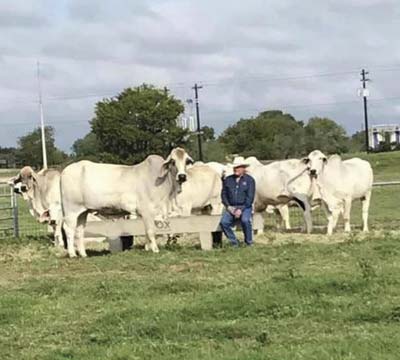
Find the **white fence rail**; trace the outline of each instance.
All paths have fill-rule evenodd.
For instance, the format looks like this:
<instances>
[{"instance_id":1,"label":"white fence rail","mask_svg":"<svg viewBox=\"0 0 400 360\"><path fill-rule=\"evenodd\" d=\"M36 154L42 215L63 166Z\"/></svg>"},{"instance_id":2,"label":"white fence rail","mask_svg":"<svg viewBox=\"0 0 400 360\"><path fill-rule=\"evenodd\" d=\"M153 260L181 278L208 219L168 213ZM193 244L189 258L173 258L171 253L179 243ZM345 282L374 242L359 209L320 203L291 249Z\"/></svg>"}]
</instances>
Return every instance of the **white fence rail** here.
<instances>
[{"instance_id":1,"label":"white fence rail","mask_svg":"<svg viewBox=\"0 0 400 360\"><path fill-rule=\"evenodd\" d=\"M388 181L384 182L374 182L373 185L374 187L381 186L387 186L400 185L400 181Z\"/></svg>"}]
</instances>

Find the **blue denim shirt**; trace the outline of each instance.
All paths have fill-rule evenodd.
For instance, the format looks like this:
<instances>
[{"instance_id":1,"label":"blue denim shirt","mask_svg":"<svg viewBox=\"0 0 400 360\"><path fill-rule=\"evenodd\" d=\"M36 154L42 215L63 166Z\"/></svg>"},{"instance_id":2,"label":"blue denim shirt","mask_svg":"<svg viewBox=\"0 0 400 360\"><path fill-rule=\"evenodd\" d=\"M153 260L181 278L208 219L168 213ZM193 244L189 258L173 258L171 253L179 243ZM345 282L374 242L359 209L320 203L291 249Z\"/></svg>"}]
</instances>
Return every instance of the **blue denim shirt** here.
<instances>
[{"instance_id":1,"label":"blue denim shirt","mask_svg":"<svg viewBox=\"0 0 400 360\"><path fill-rule=\"evenodd\" d=\"M255 194L255 182L254 178L247 174L242 175L237 183L237 175L231 175L226 178L223 183L223 187L221 195L222 199L222 203L227 207L229 206L245 208L251 208L254 200Z\"/></svg>"}]
</instances>

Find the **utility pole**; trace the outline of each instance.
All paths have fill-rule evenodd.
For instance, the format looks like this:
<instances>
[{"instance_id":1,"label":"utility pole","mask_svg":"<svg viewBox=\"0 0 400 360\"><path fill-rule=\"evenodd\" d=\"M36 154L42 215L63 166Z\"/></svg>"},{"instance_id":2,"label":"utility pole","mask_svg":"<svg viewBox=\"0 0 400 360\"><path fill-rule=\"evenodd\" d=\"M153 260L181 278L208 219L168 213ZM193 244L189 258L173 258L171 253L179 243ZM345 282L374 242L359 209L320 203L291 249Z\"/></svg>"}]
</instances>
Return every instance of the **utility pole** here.
<instances>
[{"instance_id":1,"label":"utility pole","mask_svg":"<svg viewBox=\"0 0 400 360\"><path fill-rule=\"evenodd\" d=\"M198 144L199 160L203 162L202 143L201 133L200 118L199 103L198 94L198 90L203 88L201 87L203 86L198 86L197 82L192 89L194 89L195 93L196 114L197 124L197 132Z\"/></svg>"},{"instance_id":2,"label":"utility pole","mask_svg":"<svg viewBox=\"0 0 400 360\"><path fill-rule=\"evenodd\" d=\"M361 74L361 81L363 86L361 96L362 94L363 100L364 113L365 131L365 141L366 151L368 154L369 150L369 132L368 119L367 98L369 94L367 89L366 88L366 83L371 80L365 77L370 73L364 69L362 69Z\"/></svg>"},{"instance_id":3,"label":"utility pole","mask_svg":"<svg viewBox=\"0 0 400 360\"><path fill-rule=\"evenodd\" d=\"M42 96L41 85L40 68L40 64L38 60L37 63L37 68L38 88L39 105L40 117L41 135L42 149L43 169L47 169L47 155L46 148L45 135L44 118L43 109Z\"/></svg>"}]
</instances>

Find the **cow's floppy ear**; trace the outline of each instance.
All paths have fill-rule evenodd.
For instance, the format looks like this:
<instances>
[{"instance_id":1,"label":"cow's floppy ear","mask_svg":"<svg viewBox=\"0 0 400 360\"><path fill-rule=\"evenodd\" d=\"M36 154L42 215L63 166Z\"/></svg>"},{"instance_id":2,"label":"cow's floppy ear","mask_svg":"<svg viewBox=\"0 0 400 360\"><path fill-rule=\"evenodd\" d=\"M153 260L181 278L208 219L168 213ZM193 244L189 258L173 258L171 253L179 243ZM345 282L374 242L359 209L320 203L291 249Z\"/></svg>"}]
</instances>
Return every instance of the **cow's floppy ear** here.
<instances>
[{"instance_id":1,"label":"cow's floppy ear","mask_svg":"<svg viewBox=\"0 0 400 360\"><path fill-rule=\"evenodd\" d=\"M21 180L20 175L18 175L13 177L8 181L8 185L13 186L19 183L20 181L21 183Z\"/></svg>"},{"instance_id":2,"label":"cow's floppy ear","mask_svg":"<svg viewBox=\"0 0 400 360\"><path fill-rule=\"evenodd\" d=\"M170 154L165 161L164 161L162 166L164 167L168 167L171 162L172 159L171 154Z\"/></svg>"},{"instance_id":3,"label":"cow's floppy ear","mask_svg":"<svg viewBox=\"0 0 400 360\"><path fill-rule=\"evenodd\" d=\"M307 164L310 162L310 159L307 157L303 158L301 160L302 163Z\"/></svg>"},{"instance_id":4,"label":"cow's floppy ear","mask_svg":"<svg viewBox=\"0 0 400 360\"><path fill-rule=\"evenodd\" d=\"M172 159L170 154L165 161L162 164L160 171L159 177L162 178L166 176L169 169L169 164L170 166Z\"/></svg>"},{"instance_id":5,"label":"cow's floppy ear","mask_svg":"<svg viewBox=\"0 0 400 360\"><path fill-rule=\"evenodd\" d=\"M194 161L189 155L186 160L186 165L193 165L194 163Z\"/></svg>"},{"instance_id":6,"label":"cow's floppy ear","mask_svg":"<svg viewBox=\"0 0 400 360\"><path fill-rule=\"evenodd\" d=\"M33 180L33 181L37 182L37 176L35 172L32 172L31 176Z\"/></svg>"}]
</instances>

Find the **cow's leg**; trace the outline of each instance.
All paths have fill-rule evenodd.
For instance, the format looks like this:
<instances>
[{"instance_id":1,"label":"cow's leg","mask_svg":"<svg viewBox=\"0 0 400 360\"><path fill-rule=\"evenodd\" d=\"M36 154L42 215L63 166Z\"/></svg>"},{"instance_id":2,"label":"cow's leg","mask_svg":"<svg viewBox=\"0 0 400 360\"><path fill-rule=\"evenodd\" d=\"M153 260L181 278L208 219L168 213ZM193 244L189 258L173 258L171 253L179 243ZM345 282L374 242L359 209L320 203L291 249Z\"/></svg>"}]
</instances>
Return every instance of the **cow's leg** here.
<instances>
[{"instance_id":1,"label":"cow's leg","mask_svg":"<svg viewBox=\"0 0 400 360\"><path fill-rule=\"evenodd\" d=\"M368 224L368 216L370 203L371 195L371 189L365 196L362 200L362 212L363 226L363 230L364 232L368 232L369 231Z\"/></svg>"},{"instance_id":2,"label":"cow's leg","mask_svg":"<svg viewBox=\"0 0 400 360\"><path fill-rule=\"evenodd\" d=\"M344 230L345 232L349 232L351 231L350 218L351 211L352 199L350 198L348 198L344 200L343 218L344 220ZM336 224L335 225L336 227Z\"/></svg>"},{"instance_id":3,"label":"cow's leg","mask_svg":"<svg viewBox=\"0 0 400 360\"><path fill-rule=\"evenodd\" d=\"M288 205L277 205L277 210L278 208L279 213L284 224L284 226L286 230L290 230L291 229L289 213L289 209Z\"/></svg>"},{"instance_id":4,"label":"cow's leg","mask_svg":"<svg viewBox=\"0 0 400 360\"><path fill-rule=\"evenodd\" d=\"M274 217L276 220L276 230L280 232L283 226L283 219L281 214L280 213L279 209L277 207L273 207L273 209L272 211L275 216ZM268 212L267 209L266 212Z\"/></svg>"},{"instance_id":5,"label":"cow's leg","mask_svg":"<svg viewBox=\"0 0 400 360\"><path fill-rule=\"evenodd\" d=\"M328 226L327 229L327 235L329 235L329 236L333 234L333 231L337 223L341 210L341 208L336 206L331 206L333 207L327 207Z\"/></svg>"},{"instance_id":6,"label":"cow's leg","mask_svg":"<svg viewBox=\"0 0 400 360\"><path fill-rule=\"evenodd\" d=\"M295 200L297 204L301 207L303 211L303 215L306 227L306 231L309 235L312 231L313 227L311 213L311 206L308 197L302 194L295 194Z\"/></svg>"},{"instance_id":7,"label":"cow's leg","mask_svg":"<svg viewBox=\"0 0 400 360\"><path fill-rule=\"evenodd\" d=\"M329 208L325 202L322 202L322 207L326 215L328 223L327 226L327 235L332 235L333 229L333 219L331 210Z\"/></svg>"},{"instance_id":8,"label":"cow's leg","mask_svg":"<svg viewBox=\"0 0 400 360\"><path fill-rule=\"evenodd\" d=\"M332 221L333 219L332 226L333 227L332 230L334 230L335 229L338 221L339 215L340 217L341 209L339 208L335 208L332 213Z\"/></svg>"},{"instance_id":9,"label":"cow's leg","mask_svg":"<svg viewBox=\"0 0 400 360\"><path fill-rule=\"evenodd\" d=\"M211 215L221 215L223 211L223 205L221 204L214 204L213 206L212 204Z\"/></svg>"},{"instance_id":10,"label":"cow's leg","mask_svg":"<svg viewBox=\"0 0 400 360\"><path fill-rule=\"evenodd\" d=\"M77 247L77 249L81 257L87 257L87 256L84 243L84 234L86 223L87 216L87 212L86 212L79 214L77 221L77 225L75 234L75 238Z\"/></svg>"},{"instance_id":11,"label":"cow's leg","mask_svg":"<svg viewBox=\"0 0 400 360\"><path fill-rule=\"evenodd\" d=\"M191 202L187 202L186 204L180 207L180 211L179 212L181 216L185 217L189 217L191 215L192 209L192 204Z\"/></svg>"},{"instance_id":12,"label":"cow's leg","mask_svg":"<svg viewBox=\"0 0 400 360\"><path fill-rule=\"evenodd\" d=\"M64 243L62 233L62 223L61 221L57 221L53 227L54 231L54 240L55 246L62 248L64 248Z\"/></svg>"},{"instance_id":13,"label":"cow's leg","mask_svg":"<svg viewBox=\"0 0 400 360\"><path fill-rule=\"evenodd\" d=\"M74 214L72 214L65 217L63 225L67 240L67 250L70 258L76 257L74 242L78 215Z\"/></svg>"},{"instance_id":14,"label":"cow's leg","mask_svg":"<svg viewBox=\"0 0 400 360\"><path fill-rule=\"evenodd\" d=\"M168 211L166 213L168 217L174 217L181 216L182 214L182 210L181 208L178 204L177 198L175 197L170 201L168 207L167 205L167 209Z\"/></svg>"},{"instance_id":15,"label":"cow's leg","mask_svg":"<svg viewBox=\"0 0 400 360\"><path fill-rule=\"evenodd\" d=\"M223 211L223 204L222 204L220 196L218 195L219 196L210 199L211 210L210 214L213 215L221 215Z\"/></svg>"},{"instance_id":16,"label":"cow's leg","mask_svg":"<svg viewBox=\"0 0 400 360\"><path fill-rule=\"evenodd\" d=\"M142 218L144 223L146 234L147 242L145 246L146 251L147 250L151 250L155 253L158 253L159 251L156 241L155 234L155 229L154 231L155 226L154 221L154 217L151 213L145 212L146 213L142 213Z\"/></svg>"}]
</instances>

